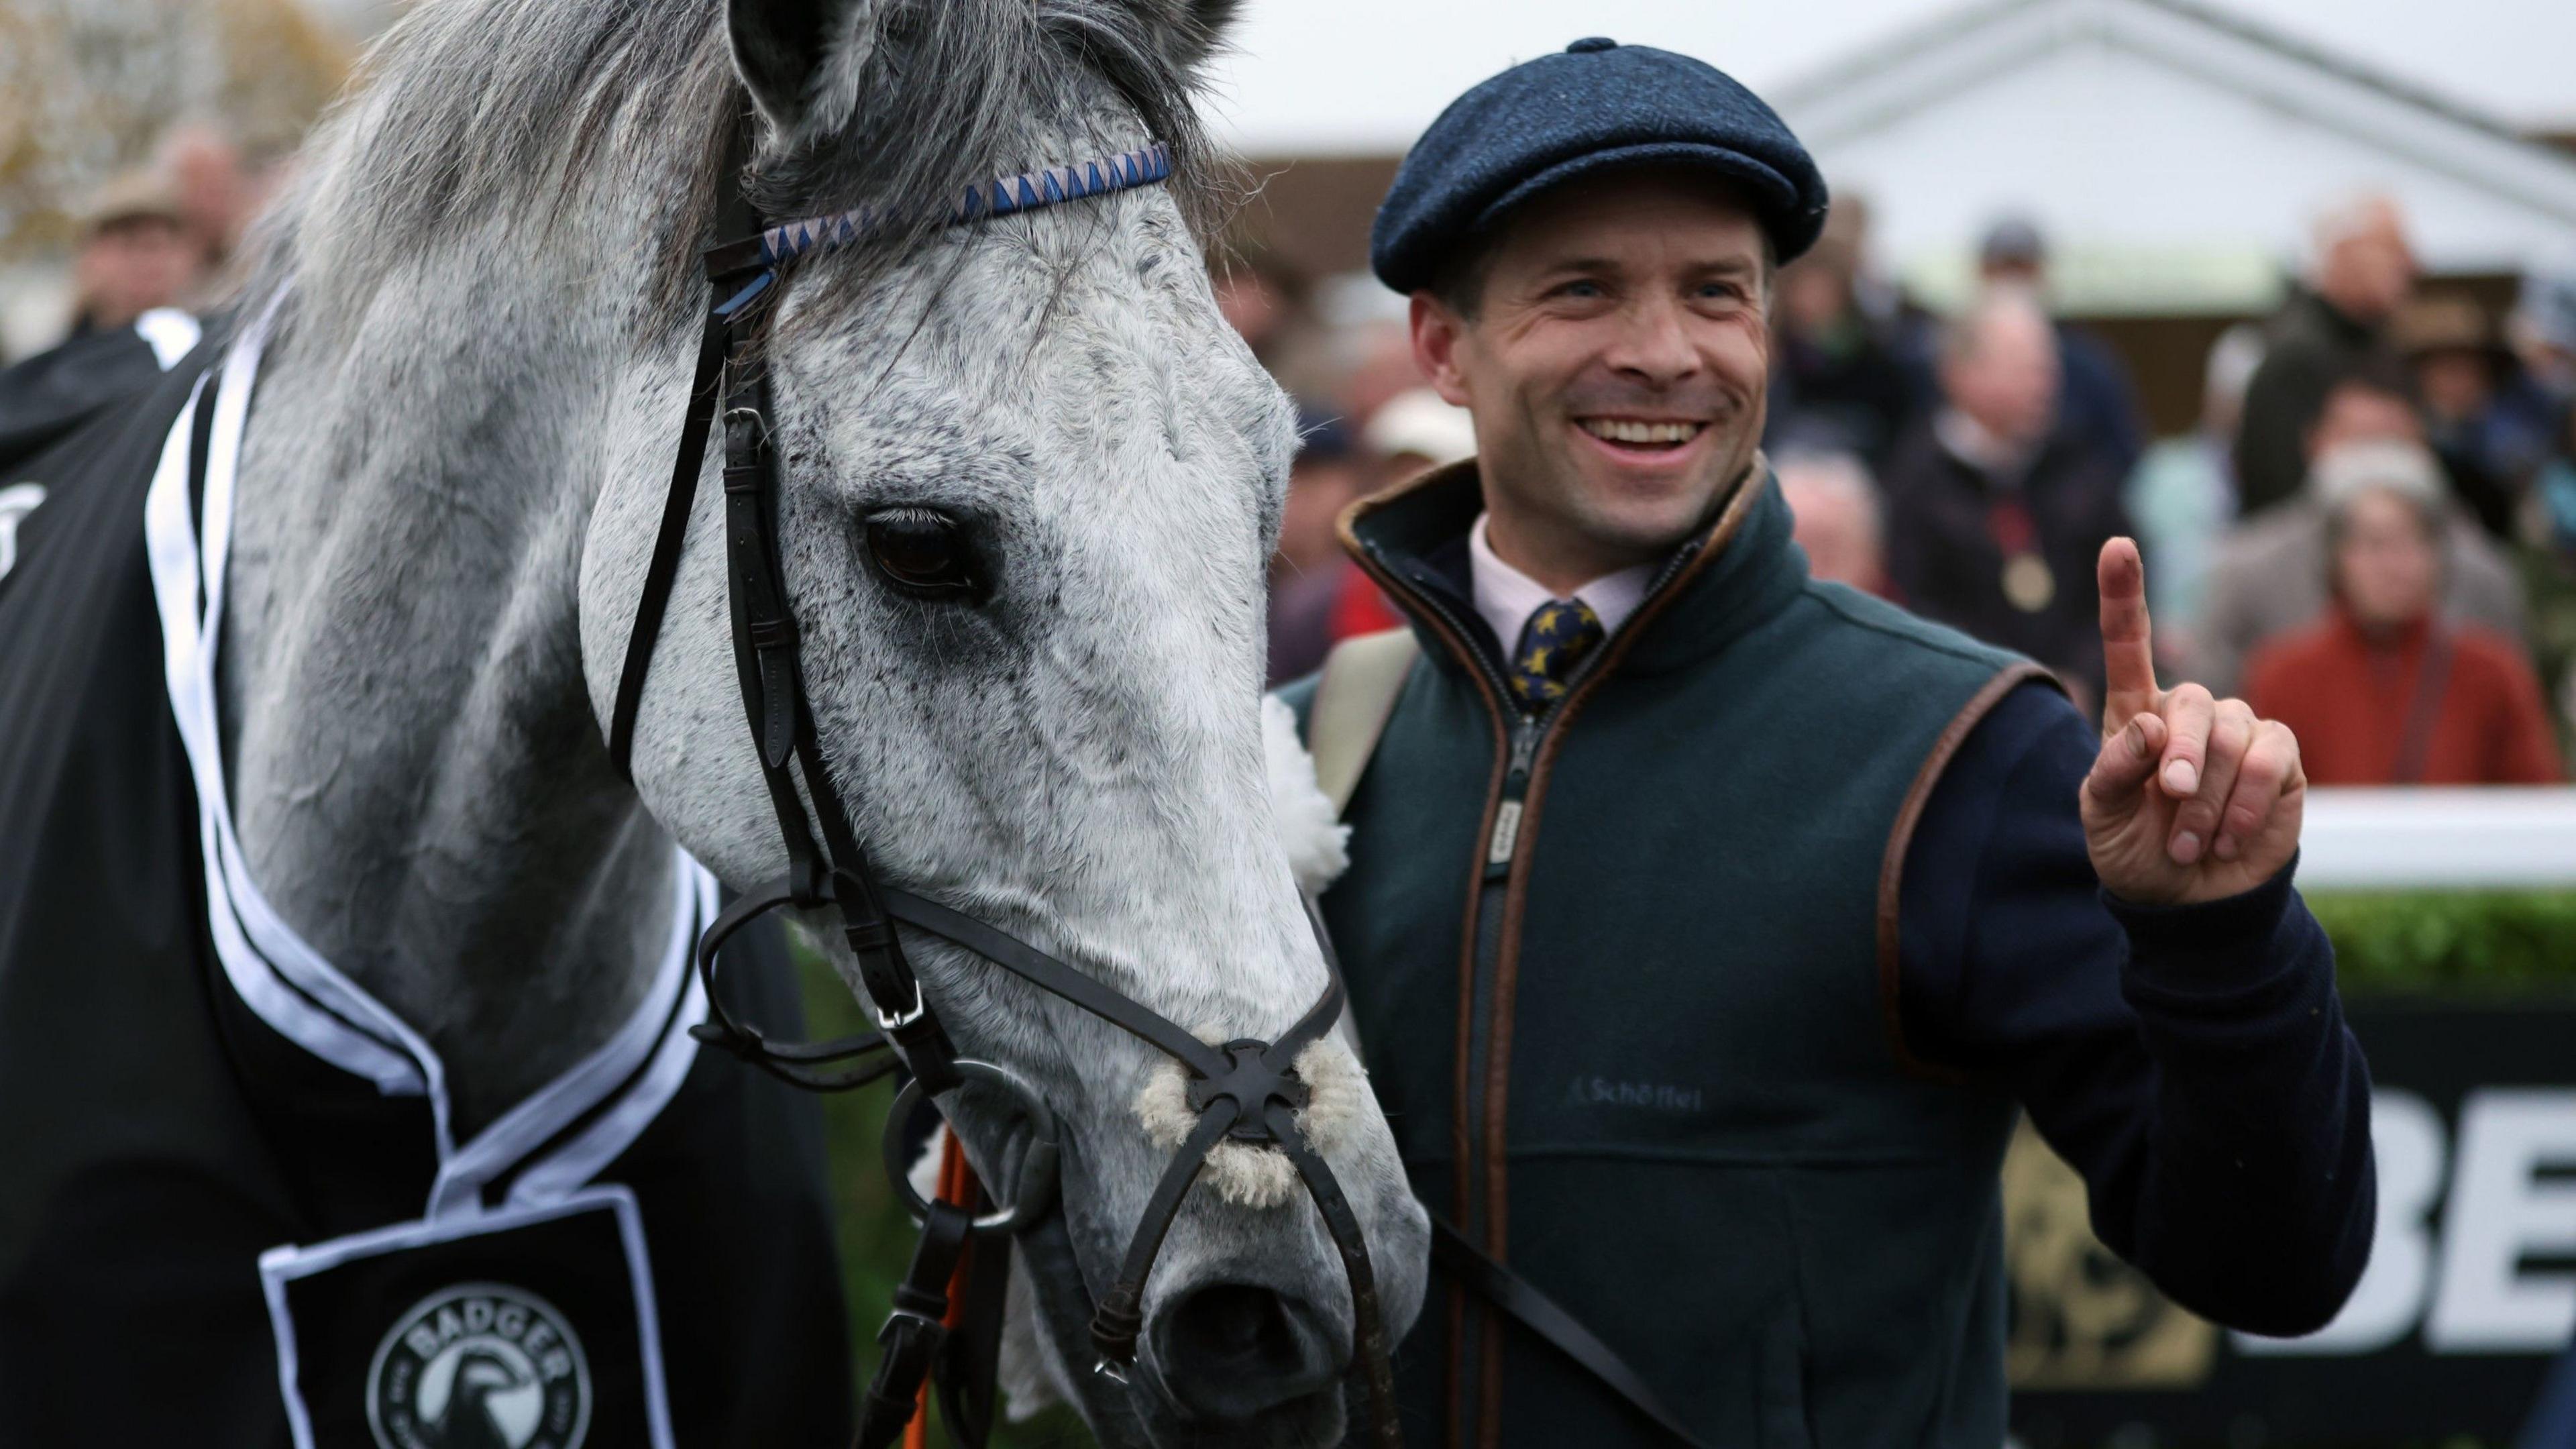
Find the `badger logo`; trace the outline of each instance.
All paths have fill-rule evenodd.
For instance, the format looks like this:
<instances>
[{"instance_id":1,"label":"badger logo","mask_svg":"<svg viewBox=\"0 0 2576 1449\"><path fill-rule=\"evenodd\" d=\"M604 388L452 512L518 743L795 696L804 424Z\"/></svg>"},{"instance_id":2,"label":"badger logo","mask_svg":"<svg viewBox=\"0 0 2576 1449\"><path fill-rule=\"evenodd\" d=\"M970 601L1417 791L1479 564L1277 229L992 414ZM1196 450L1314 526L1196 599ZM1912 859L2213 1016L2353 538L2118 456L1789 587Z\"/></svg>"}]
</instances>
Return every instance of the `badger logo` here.
<instances>
[{"instance_id":1,"label":"badger logo","mask_svg":"<svg viewBox=\"0 0 2576 1449\"><path fill-rule=\"evenodd\" d=\"M398 1317L376 1350L366 1384L368 1419L380 1449L577 1449L583 1443L592 1411L592 1382L581 1342L565 1317L543 1298L513 1286L487 1282L454 1285L424 1298Z\"/></svg>"}]
</instances>

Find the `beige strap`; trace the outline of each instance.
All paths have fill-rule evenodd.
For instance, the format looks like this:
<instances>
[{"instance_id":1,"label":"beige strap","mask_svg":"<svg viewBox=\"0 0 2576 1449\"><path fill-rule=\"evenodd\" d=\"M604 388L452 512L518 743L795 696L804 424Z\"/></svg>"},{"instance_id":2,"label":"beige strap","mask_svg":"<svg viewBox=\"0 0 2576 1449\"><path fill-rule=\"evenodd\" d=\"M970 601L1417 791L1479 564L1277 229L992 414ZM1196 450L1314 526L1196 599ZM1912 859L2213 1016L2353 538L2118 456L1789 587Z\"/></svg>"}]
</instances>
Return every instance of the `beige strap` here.
<instances>
[{"instance_id":1,"label":"beige strap","mask_svg":"<svg viewBox=\"0 0 2576 1449\"><path fill-rule=\"evenodd\" d=\"M1346 809L1387 722L1419 648L1411 629L1402 627L1342 640L1328 654L1311 704L1307 735L1319 785L1338 818Z\"/></svg>"}]
</instances>

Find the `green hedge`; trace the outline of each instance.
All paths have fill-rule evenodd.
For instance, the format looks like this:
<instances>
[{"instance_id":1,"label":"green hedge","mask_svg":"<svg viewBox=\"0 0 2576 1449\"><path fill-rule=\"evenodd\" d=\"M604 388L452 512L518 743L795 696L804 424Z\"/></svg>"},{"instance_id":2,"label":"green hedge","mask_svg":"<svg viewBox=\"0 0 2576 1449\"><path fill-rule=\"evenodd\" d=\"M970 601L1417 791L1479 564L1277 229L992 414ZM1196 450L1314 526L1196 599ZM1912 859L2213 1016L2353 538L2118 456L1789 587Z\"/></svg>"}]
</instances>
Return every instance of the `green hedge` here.
<instances>
[{"instance_id":1,"label":"green hedge","mask_svg":"<svg viewBox=\"0 0 2576 1449\"><path fill-rule=\"evenodd\" d=\"M2335 943L2341 987L2352 995L2392 992L2478 995L2576 990L2576 891L2430 891L2322 893L2307 899Z\"/></svg>"},{"instance_id":2,"label":"green hedge","mask_svg":"<svg viewBox=\"0 0 2576 1449\"><path fill-rule=\"evenodd\" d=\"M2342 988L2355 995L2390 993L2496 994L2576 990L2576 891L2456 892L2322 893L2309 902L2335 941ZM824 1098L841 1253L862 1377L874 1367L874 1337L911 1248L912 1226L891 1196L879 1164L882 1121L892 1092L883 1085ZM821 1039L861 1032L869 1025L848 991L817 957L800 951L810 1036ZM995 1437L996 1449L1022 1449L1089 1442L1077 1419L1059 1409L1025 1426L1005 1426Z\"/></svg>"}]
</instances>

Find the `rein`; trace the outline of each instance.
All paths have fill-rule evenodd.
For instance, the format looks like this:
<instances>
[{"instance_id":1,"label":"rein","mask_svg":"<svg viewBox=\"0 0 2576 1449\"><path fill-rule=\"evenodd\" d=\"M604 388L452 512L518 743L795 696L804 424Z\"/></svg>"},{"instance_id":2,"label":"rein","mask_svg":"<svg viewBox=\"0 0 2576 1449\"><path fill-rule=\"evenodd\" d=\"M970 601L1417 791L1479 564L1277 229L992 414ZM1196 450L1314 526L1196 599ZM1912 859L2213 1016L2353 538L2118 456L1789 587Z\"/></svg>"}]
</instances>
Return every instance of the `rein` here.
<instances>
[{"instance_id":1,"label":"rein","mask_svg":"<svg viewBox=\"0 0 2576 1449\"><path fill-rule=\"evenodd\" d=\"M790 863L785 879L734 901L707 929L695 953L711 1017L693 1033L782 1081L813 1091L849 1090L904 1068L911 1073L888 1122L889 1174L923 1223L923 1238L879 1340L886 1350L860 1413L859 1449L883 1449L901 1436L947 1341L948 1285L968 1236L1023 1233L1053 1211L1060 1150L1046 1102L1007 1067L959 1056L905 956L897 923L946 940L1150 1044L1184 1065L1198 1121L1156 1185L1111 1286L1091 1315L1098 1371L1124 1384L1135 1362L1145 1286L1168 1230L1215 1144L1225 1140L1274 1147L1291 1161L1341 1253L1353 1300L1353 1355L1363 1369L1375 1445L1399 1449L1389 1344L1361 1225L1331 1171L1296 1123L1308 1096L1293 1063L1340 1019L1346 997L1329 942L1308 903L1330 976L1324 994L1278 1039L1209 1045L1153 1010L1006 932L881 880L869 861L821 756L800 670L799 633L781 575L764 324L798 257L868 242L882 221L872 208L765 227L740 186L750 151L748 116L731 133L715 245L704 254L710 293L681 439L615 697L608 740L614 765L627 777L640 698L670 598L719 401L724 424L724 525L734 656L747 720ZM746 922L777 908L835 909L880 1030L828 1043L774 1043L727 1012L714 983L718 950ZM1007 1204L977 1218L962 1204L919 1199L897 1158L908 1117L924 1094L935 1103L971 1079L1013 1096L1031 1131ZM1097 160L1022 173L969 188L947 216L953 226L1159 183L1171 174L1169 151L1159 143Z\"/></svg>"}]
</instances>

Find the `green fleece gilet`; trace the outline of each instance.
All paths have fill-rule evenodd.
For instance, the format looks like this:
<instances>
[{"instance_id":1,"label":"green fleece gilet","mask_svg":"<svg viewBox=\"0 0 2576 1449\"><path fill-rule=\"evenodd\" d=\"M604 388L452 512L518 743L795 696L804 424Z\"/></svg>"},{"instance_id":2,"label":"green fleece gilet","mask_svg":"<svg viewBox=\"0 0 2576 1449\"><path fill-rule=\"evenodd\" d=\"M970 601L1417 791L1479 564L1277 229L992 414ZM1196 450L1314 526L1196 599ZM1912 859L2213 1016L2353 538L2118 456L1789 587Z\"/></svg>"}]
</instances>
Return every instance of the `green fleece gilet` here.
<instances>
[{"instance_id":1,"label":"green fleece gilet","mask_svg":"<svg viewBox=\"0 0 2576 1449\"><path fill-rule=\"evenodd\" d=\"M1995 1445L2005 1433L2004 1304L1997 1172L2015 1113L2009 1100L1911 1068L1896 1028L1895 873L1914 814L1966 729L2032 666L1847 589L1809 580L1778 490L1763 473L1674 564L1555 714L1517 740L1453 588L1444 598L1428 556L1461 536L1481 504L1471 463L1353 510L1345 542L1412 617L1423 646L1350 807L1351 868L1324 898L1373 1076L1420 1196L1605 1338L1710 1443L1732 1446ZM1398 1362L1415 1443L1659 1445L1662 1436L1544 1344L1476 1308L1439 1278ZM1312 686L1289 692L1302 717Z\"/></svg>"}]
</instances>

